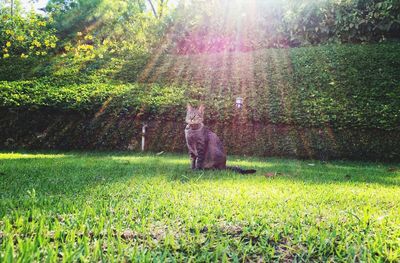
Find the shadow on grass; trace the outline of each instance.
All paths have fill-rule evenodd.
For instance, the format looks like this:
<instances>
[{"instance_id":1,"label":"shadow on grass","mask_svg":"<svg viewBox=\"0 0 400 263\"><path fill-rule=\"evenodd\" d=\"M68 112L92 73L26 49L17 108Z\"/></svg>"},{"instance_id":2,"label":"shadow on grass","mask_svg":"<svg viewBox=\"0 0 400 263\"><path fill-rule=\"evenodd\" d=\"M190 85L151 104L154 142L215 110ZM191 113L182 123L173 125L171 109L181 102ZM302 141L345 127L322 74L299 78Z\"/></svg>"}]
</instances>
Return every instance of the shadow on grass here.
<instances>
[{"instance_id":1,"label":"shadow on grass","mask_svg":"<svg viewBox=\"0 0 400 263\"><path fill-rule=\"evenodd\" d=\"M380 164L356 163L344 162L336 163L338 162L324 163L319 162L314 163L307 161L298 162L294 160L294 163L278 162L273 165L268 171L266 175L272 175L272 178L278 178L281 180L285 180L310 184L378 184L384 186L400 186L400 170L397 165L395 166L391 166Z\"/></svg>"},{"instance_id":2,"label":"shadow on grass","mask_svg":"<svg viewBox=\"0 0 400 263\"><path fill-rule=\"evenodd\" d=\"M229 171L190 171L189 166L189 161L186 155L175 155L169 154L158 156L153 154L127 153L79 153L75 152L61 153L47 152L36 153L0 154L0 217L10 213L25 211L29 212L33 206L40 209L51 210L55 213L62 211L67 207L78 207L86 205L94 199L103 204L112 204L133 197L135 192L145 193L154 189L162 189L164 183L167 188L177 184L188 184L188 188L195 184L222 184L226 181L235 184L272 184L277 183L277 187L283 184L289 187L300 187L304 184L334 184L338 187L351 185L363 187L367 184L375 184L386 187L400 187L400 174L398 170L390 172L387 165L368 163L334 162L325 164L315 162L312 167L310 161L304 161L281 159L243 158L236 157L230 158L229 165L238 165L244 168L256 168L258 173L250 175L242 175ZM271 178L264 176L269 173L277 174Z\"/></svg>"},{"instance_id":3,"label":"shadow on grass","mask_svg":"<svg viewBox=\"0 0 400 263\"><path fill-rule=\"evenodd\" d=\"M391 165L375 163L351 162L340 161L327 163L270 158L266 159L252 157L248 158L231 157L228 161L228 165L233 165L245 168L257 168L257 173L253 175L242 175L229 171L190 171L189 166L189 161L186 155L175 155L169 154L161 155L119 152L96 153L88 152L84 153L72 152L67 153L47 152L20 152L15 154L0 153L0 176L4 184L0 185L0 197L14 197L26 195L27 191L34 189L39 193L45 195L52 195L75 196L86 190L101 185L110 185L116 183L123 183L134 178L142 180L151 180L155 178L163 178L168 181L178 181L182 183L209 180L239 180L244 182L250 178L263 180L264 175L269 180L280 180L313 184L347 183L378 184L385 186L400 186L400 171L397 165Z\"/></svg>"}]
</instances>

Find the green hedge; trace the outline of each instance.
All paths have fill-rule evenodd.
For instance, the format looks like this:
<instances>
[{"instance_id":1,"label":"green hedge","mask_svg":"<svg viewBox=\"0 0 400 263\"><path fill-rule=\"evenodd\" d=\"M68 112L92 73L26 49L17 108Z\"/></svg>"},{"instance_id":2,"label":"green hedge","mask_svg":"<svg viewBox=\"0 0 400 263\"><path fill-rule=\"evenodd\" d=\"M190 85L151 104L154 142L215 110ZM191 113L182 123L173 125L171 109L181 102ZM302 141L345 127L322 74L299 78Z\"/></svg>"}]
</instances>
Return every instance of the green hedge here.
<instances>
[{"instance_id":1,"label":"green hedge","mask_svg":"<svg viewBox=\"0 0 400 263\"><path fill-rule=\"evenodd\" d=\"M113 78L99 83L74 83L64 75L17 81L0 81L0 148L103 149L140 150L141 128L144 121L148 122L147 149L154 151L185 151L183 128L187 101L194 104L206 103L206 123L224 142L228 153L325 159L334 158L389 160L400 161L400 42L371 45L332 45L308 48L259 50L255 52L188 56L163 55L153 60L139 77L140 83L125 83ZM237 96L244 96L244 107L240 110L235 108L234 101Z\"/></svg>"},{"instance_id":2,"label":"green hedge","mask_svg":"<svg viewBox=\"0 0 400 263\"><path fill-rule=\"evenodd\" d=\"M236 96L244 96L245 106L241 114L248 120L305 126L331 126L339 128L377 128L390 130L399 128L400 116L400 42L371 45L328 45L324 46L288 49L270 49L246 53L229 53L180 57L164 56L143 81L161 83L184 83L193 87L199 87L188 90L188 97L205 101L209 107L210 117L222 121L233 118L238 114L233 105Z\"/></svg>"},{"instance_id":3,"label":"green hedge","mask_svg":"<svg viewBox=\"0 0 400 263\"><path fill-rule=\"evenodd\" d=\"M293 68L294 85L298 91L294 100L299 103L299 111L295 113L303 117L304 121L311 124L318 124L322 122L328 122L343 127L369 127L389 129L399 128L400 120L400 45L395 43L390 45L370 45L366 46L358 45L318 47L314 49L312 53L306 49L294 49L291 53Z\"/></svg>"},{"instance_id":4,"label":"green hedge","mask_svg":"<svg viewBox=\"0 0 400 263\"><path fill-rule=\"evenodd\" d=\"M90 150L131 150L140 151L143 120L149 124L146 135L146 149L155 152L165 151L172 152L187 152L184 135L184 127L183 118L176 115L174 119L166 119L164 114L155 115L151 117L141 115L140 112L124 111L118 112L105 110L93 113L84 113L73 110L59 110L43 109L26 110L20 109L8 110L0 109L0 149L25 149ZM233 119L229 122L217 122L207 118L206 123L221 139L229 155L235 154L265 156L280 156L300 158L335 159L375 160L390 161L400 161L400 132L375 129L337 129L329 127L323 127L317 128L246 121ZM171 110L170 116L175 113Z\"/></svg>"},{"instance_id":5,"label":"green hedge","mask_svg":"<svg viewBox=\"0 0 400 263\"><path fill-rule=\"evenodd\" d=\"M105 84L105 83L69 85L61 87L58 87L50 80L39 79L41 80L7 82L8 81L0 81L0 106L4 108L13 109L27 109L50 108L60 110L74 110L83 112L97 110L100 108L107 108L107 110L120 111L139 110L147 114L159 112L164 108L168 108L172 105L182 104L184 91L183 87L142 84Z\"/></svg>"},{"instance_id":6,"label":"green hedge","mask_svg":"<svg viewBox=\"0 0 400 263\"><path fill-rule=\"evenodd\" d=\"M50 80L40 80L7 82L0 82L1 95L0 100L1 106L8 108L27 108L50 107L61 109L68 109L85 110L100 106L108 98L122 93L128 88L123 85L95 84L88 84L72 85L60 87L53 86Z\"/></svg>"},{"instance_id":7,"label":"green hedge","mask_svg":"<svg viewBox=\"0 0 400 263\"><path fill-rule=\"evenodd\" d=\"M50 107L56 109L72 109L80 111L97 111L105 102L109 108L118 111L140 110L142 114L153 115L162 114L183 117L186 102L197 103L202 100L207 106L207 118L228 123L239 117L250 121L311 127L330 126L337 128L376 128L388 130L399 129L400 119L400 43L395 43L370 45L332 45L315 47L288 49L270 49L246 53L229 53L194 56L162 56L142 78L143 84L129 84L109 83L71 84L61 78L41 78L27 81L0 82L0 108L15 108ZM233 106L236 95L244 97L245 106L240 112Z\"/></svg>"}]
</instances>

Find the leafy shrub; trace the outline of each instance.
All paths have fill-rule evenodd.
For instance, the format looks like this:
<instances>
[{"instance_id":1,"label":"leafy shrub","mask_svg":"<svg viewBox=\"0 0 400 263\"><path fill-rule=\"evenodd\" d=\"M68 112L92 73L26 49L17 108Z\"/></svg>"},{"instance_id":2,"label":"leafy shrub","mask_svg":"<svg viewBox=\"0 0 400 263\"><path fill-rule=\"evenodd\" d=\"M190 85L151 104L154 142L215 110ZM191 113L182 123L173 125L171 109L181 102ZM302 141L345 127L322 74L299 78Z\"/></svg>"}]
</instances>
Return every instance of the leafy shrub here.
<instances>
[{"instance_id":1,"label":"leafy shrub","mask_svg":"<svg viewBox=\"0 0 400 263\"><path fill-rule=\"evenodd\" d=\"M181 87L138 84L108 84L104 83L84 84L77 84L58 87L48 79L39 79L41 80L21 81L8 82L4 81L0 82L0 107L7 108L38 108L42 107L65 110L72 110L85 111L96 110L107 102L107 107L111 109L136 110L141 109L147 112L158 112L161 108L173 106L183 99L183 93L184 89Z\"/></svg>"},{"instance_id":2,"label":"leafy shrub","mask_svg":"<svg viewBox=\"0 0 400 263\"><path fill-rule=\"evenodd\" d=\"M246 53L193 56L179 56L163 55L148 71L141 73L143 83L123 84L116 82L100 82L88 83L90 78L75 84L67 78L44 77L30 80L0 82L0 96L1 126L0 147L15 147L79 149L139 149L142 121L149 122L147 144L150 150L185 151L183 123L187 101L193 104L206 103L206 122L222 139L229 153L271 156L292 156L297 157L399 160L400 86L400 44L396 43L369 45L332 45L291 49L269 49ZM234 101L237 96L244 97L244 107L240 110L235 108Z\"/></svg>"},{"instance_id":3,"label":"leafy shrub","mask_svg":"<svg viewBox=\"0 0 400 263\"><path fill-rule=\"evenodd\" d=\"M235 96L244 97L244 108L240 115L249 120L305 126L322 126L370 128L397 129L400 121L400 44L394 42L386 44L358 45L331 45L286 49L268 49L247 53L182 56L164 56L148 75L145 81L164 84L183 83L192 87L187 92L188 99L201 100L207 103L208 112L213 119L223 121L238 117L234 105Z\"/></svg>"},{"instance_id":4,"label":"leafy shrub","mask_svg":"<svg viewBox=\"0 0 400 263\"><path fill-rule=\"evenodd\" d=\"M234 106L234 100L237 95L245 98L245 107L239 115L247 120L306 126L328 126L347 128L352 127L365 128L396 129L400 120L400 44L393 43L373 45L334 45L286 50L269 49L252 53L230 55L229 59L219 55L184 57L164 56L143 81L155 84L124 84L99 82L75 84L67 79L44 78L22 81L9 82L5 81L0 82L0 105L4 108L27 107L51 107L60 109L95 110L108 100L108 107L119 109L139 109L146 115L160 114L168 108L183 116L186 102L197 103L201 101L206 102L208 118L224 122L237 118L238 113ZM254 66L244 68L240 66L249 62L249 58Z\"/></svg>"},{"instance_id":5,"label":"leafy shrub","mask_svg":"<svg viewBox=\"0 0 400 263\"><path fill-rule=\"evenodd\" d=\"M11 57L19 57L23 60L32 56L37 57L44 56L54 51L57 45L58 38L55 34L55 30L51 25L52 20L36 14L33 12L23 15L19 12L12 14L8 13L8 9L4 8L0 4L0 19L1 23L0 28L0 61L2 62Z\"/></svg>"},{"instance_id":6,"label":"leafy shrub","mask_svg":"<svg viewBox=\"0 0 400 263\"><path fill-rule=\"evenodd\" d=\"M305 0L257 1L233 1L229 0L213 1L192 0L190 5L183 6L177 10L177 17L174 21L174 41L171 50L179 54L189 54L210 53L226 51L253 51L261 48L282 47L294 47L333 43L373 43L390 39L400 39L400 0L350 0L346 1L328 0L313 1Z\"/></svg>"},{"instance_id":7,"label":"leafy shrub","mask_svg":"<svg viewBox=\"0 0 400 263\"><path fill-rule=\"evenodd\" d=\"M291 56L293 67L293 83L299 91L294 99L299 103L300 110L298 114L302 114L302 119L308 123L320 124L325 122L339 127L369 127L389 129L397 128L400 121L400 73L400 59L399 44L388 44L384 45L356 45L315 47L312 52L306 49L291 49Z\"/></svg>"}]
</instances>

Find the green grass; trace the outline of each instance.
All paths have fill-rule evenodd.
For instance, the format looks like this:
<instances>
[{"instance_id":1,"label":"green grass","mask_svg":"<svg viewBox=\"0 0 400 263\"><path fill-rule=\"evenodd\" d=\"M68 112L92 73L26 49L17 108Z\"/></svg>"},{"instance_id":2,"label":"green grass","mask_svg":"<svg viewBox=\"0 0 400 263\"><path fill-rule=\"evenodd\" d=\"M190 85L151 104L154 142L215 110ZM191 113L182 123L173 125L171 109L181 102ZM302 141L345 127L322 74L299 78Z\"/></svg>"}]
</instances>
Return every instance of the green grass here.
<instances>
[{"instance_id":1,"label":"green grass","mask_svg":"<svg viewBox=\"0 0 400 263\"><path fill-rule=\"evenodd\" d=\"M123 153L10 153L2 152L0 159L0 262L23 261L80 261L84 262L107 261L276 261L400 261L400 173L398 164L360 163L338 161L325 163L309 161L231 157L228 163L248 168L255 167L259 171L254 175L240 175L225 171L192 172L188 169L189 161L185 155L147 155ZM270 178L265 177L266 172L277 175Z\"/></svg>"}]
</instances>

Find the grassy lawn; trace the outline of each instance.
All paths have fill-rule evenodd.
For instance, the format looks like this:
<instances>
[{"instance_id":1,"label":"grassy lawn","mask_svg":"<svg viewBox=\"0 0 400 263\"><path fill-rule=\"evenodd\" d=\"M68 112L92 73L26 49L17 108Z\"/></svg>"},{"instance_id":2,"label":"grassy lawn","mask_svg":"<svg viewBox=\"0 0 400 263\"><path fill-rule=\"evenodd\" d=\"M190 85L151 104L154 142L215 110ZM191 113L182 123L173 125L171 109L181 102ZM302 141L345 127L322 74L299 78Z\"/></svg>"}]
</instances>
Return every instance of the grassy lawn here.
<instances>
[{"instance_id":1,"label":"grassy lawn","mask_svg":"<svg viewBox=\"0 0 400 263\"><path fill-rule=\"evenodd\" d=\"M231 157L228 163L248 168L255 167L259 171L254 175L240 175L225 171L190 172L187 155L148 155L121 153L10 153L2 152L0 158L0 262L10 262L18 259L25 262L50 260L94 262L99 261L263 261L400 261L400 175L399 164L360 163L339 161L324 163L312 161Z\"/></svg>"}]
</instances>

